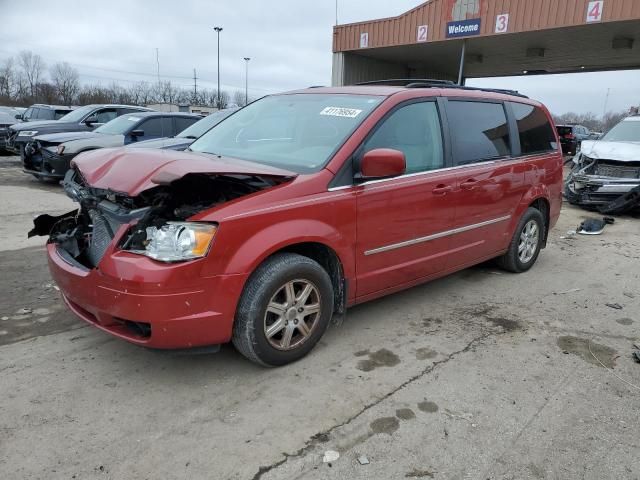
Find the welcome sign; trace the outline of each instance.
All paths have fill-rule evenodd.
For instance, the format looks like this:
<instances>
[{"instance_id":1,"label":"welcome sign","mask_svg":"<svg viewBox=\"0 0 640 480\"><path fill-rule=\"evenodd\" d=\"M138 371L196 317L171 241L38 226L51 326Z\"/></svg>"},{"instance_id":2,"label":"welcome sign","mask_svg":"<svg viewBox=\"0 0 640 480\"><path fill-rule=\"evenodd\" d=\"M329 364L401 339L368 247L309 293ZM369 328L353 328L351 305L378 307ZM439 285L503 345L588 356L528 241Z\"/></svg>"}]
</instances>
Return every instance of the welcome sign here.
<instances>
[{"instance_id":1,"label":"welcome sign","mask_svg":"<svg viewBox=\"0 0 640 480\"><path fill-rule=\"evenodd\" d=\"M480 34L481 21L480 17L475 19L471 19L459 21L455 21L447 23L446 32L446 37L451 38L471 36Z\"/></svg>"}]
</instances>

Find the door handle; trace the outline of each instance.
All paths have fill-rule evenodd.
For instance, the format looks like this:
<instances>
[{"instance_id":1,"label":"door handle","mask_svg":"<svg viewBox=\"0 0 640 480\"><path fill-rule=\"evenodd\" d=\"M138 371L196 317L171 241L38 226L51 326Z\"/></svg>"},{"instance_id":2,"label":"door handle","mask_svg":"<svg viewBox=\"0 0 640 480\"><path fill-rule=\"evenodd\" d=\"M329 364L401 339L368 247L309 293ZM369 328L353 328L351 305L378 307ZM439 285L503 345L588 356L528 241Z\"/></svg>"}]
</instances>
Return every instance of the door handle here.
<instances>
[{"instance_id":1,"label":"door handle","mask_svg":"<svg viewBox=\"0 0 640 480\"><path fill-rule=\"evenodd\" d=\"M451 191L452 189L451 185L439 184L431 192L435 195L441 195L439 196L445 195Z\"/></svg>"},{"instance_id":2,"label":"door handle","mask_svg":"<svg viewBox=\"0 0 640 480\"><path fill-rule=\"evenodd\" d=\"M477 185L478 181L474 179L468 179L460 184L460 188L464 190L470 190L474 189Z\"/></svg>"}]
</instances>

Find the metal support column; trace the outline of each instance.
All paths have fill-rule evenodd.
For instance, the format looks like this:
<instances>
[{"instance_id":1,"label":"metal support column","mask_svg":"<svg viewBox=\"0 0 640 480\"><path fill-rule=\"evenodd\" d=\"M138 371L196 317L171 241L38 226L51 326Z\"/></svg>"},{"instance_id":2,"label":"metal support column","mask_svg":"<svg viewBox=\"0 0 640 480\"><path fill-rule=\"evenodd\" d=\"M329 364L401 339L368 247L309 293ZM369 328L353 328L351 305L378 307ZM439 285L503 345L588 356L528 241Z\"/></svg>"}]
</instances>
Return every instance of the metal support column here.
<instances>
[{"instance_id":1,"label":"metal support column","mask_svg":"<svg viewBox=\"0 0 640 480\"><path fill-rule=\"evenodd\" d=\"M463 76L464 72L465 57L466 49L466 40L467 39L463 40L461 52L459 70L458 81L458 85L463 85L463 80L464 80Z\"/></svg>"}]
</instances>

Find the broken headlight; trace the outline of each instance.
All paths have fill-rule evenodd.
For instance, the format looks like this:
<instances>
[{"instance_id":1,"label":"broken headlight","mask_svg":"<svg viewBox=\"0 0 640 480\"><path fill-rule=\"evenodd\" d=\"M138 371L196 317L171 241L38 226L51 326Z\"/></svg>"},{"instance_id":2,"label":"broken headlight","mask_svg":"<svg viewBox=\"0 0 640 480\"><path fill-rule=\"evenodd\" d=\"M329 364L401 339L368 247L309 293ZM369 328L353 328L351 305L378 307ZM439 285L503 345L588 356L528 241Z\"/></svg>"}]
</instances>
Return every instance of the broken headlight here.
<instances>
[{"instance_id":1,"label":"broken headlight","mask_svg":"<svg viewBox=\"0 0 640 480\"><path fill-rule=\"evenodd\" d=\"M174 262L194 259L204 257L207 253L217 230L216 226L211 224L188 222L169 222L161 227L146 227L146 233L145 250L133 250L134 253L142 254L159 261L168 262Z\"/></svg>"}]
</instances>

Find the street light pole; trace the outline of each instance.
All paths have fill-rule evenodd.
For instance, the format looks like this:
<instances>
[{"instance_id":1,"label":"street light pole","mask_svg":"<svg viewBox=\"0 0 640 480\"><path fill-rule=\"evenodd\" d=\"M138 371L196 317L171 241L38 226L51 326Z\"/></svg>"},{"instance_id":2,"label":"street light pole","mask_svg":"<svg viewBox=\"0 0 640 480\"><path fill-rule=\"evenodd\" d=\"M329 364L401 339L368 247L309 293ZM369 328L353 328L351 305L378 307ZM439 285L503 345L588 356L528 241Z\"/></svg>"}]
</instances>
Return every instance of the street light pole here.
<instances>
[{"instance_id":1,"label":"street light pole","mask_svg":"<svg viewBox=\"0 0 640 480\"><path fill-rule=\"evenodd\" d=\"M224 28L216 26L214 29L217 33L217 98L217 107L220 111L221 98L220 85L220 33Z\"/></svg>"},{"instance_id":2,"label":"street light pole","mask_svg":"<svg viewBox=\"0 0 640 480\"><path fill-rule=\"evenodd\" d=\"M250 57L244 57L245 63L246 61L245 67L246 65L245 74L245 105L249 104L248 103L248 67L250 59Z\"/></svg>"}]
</instances>

